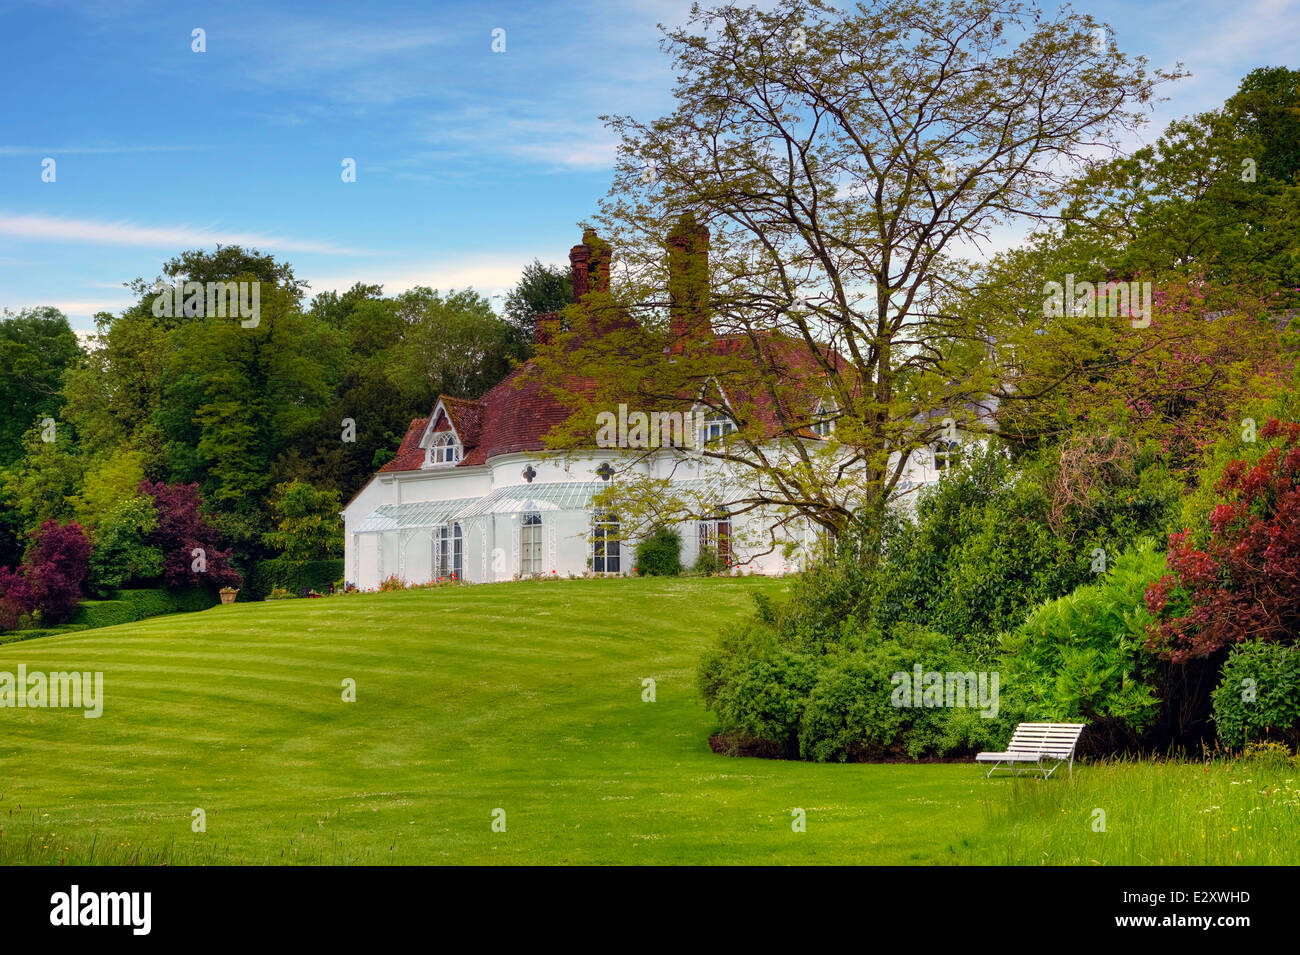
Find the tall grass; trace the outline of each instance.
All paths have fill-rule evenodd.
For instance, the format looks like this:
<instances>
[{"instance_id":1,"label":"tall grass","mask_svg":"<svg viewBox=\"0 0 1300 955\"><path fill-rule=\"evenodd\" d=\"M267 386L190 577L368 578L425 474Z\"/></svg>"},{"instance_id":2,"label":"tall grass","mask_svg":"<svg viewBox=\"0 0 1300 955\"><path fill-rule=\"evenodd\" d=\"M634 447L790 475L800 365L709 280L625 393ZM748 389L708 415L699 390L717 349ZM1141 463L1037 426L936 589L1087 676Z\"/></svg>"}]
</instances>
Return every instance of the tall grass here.
<instances>
[{"instance_id":1,"label":"tall grass","mask_svg":"<svg viewBox=\"0 0 1300 955\"><path fill-rule=\"evenodd\" d=\"M981 803L980 833L963 861L987 864L1062 865L1296 865L1300 857L1300 762L1271 754L1256 759L1158 762L1123 759L1075 768L1074 776L1044 781L1026 777L993 780Z\"/></svg>"}]
</instances>

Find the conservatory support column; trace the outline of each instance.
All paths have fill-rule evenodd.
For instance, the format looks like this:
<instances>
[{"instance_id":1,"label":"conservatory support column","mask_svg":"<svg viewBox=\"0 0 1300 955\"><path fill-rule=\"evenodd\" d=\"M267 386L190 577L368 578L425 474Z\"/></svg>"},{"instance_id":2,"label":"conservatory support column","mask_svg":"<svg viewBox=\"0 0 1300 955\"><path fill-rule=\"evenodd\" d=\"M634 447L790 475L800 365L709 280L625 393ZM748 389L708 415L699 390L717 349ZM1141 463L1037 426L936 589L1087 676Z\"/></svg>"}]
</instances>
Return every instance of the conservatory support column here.
<instances>
[{"instance_id":1,"label":"conservatory support column","mask_svg":"<svg viewBox=\"0 0 1300 955\"><path fill-rule=\"evenodd\" d=\"M406 579L405 567L406 561L406 547L413 533L409 531L399 531L397 536L398 550L398 577L405 582Z\"/></svg>"}]
</instances>

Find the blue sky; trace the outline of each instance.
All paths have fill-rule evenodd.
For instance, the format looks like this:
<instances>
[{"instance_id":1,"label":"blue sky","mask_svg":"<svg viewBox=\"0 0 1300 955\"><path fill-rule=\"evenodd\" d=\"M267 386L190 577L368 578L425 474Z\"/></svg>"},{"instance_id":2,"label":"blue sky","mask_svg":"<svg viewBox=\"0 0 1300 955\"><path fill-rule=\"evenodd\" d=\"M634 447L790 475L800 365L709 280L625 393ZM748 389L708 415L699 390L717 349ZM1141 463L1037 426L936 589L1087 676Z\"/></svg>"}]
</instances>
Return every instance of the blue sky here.
<instances>
[{"instance_id":1,"label":"blue sky","mask_svg":"<svg viewBox=\"0 0 1300 955\"><path fill-rule=\"evenodd\" d=\"M610 183L615 142L596 117L614 111L650 118L670 109L671 71L655 24L684 22L690 3L649 0L549 3L150 3L119 0L8 4L0 0L0 72L5 104L0 126L0 308L55 304L83 331L99 309L115 311L130 301L122 282L158 276L162 262L184 249L238 241L288 260L316 292L366 279L394 293L415 284L501 293L533 257L560 264ZM1219 106L1251 67L1299 64L1300 0L1118 3L1074 3L1111 24L1120 47L1163 67L1181 59L1193 76L1169 87L1144 138L1153 138L1169 118ZM356 159L357 182L341 182L342 159ZM56 160L56 182L41 182L42 159ZM191 51L193 29L206 31L206 53ZM505 29L505 53L492 53L492 30Z\"/></svg>"}]
</instances>

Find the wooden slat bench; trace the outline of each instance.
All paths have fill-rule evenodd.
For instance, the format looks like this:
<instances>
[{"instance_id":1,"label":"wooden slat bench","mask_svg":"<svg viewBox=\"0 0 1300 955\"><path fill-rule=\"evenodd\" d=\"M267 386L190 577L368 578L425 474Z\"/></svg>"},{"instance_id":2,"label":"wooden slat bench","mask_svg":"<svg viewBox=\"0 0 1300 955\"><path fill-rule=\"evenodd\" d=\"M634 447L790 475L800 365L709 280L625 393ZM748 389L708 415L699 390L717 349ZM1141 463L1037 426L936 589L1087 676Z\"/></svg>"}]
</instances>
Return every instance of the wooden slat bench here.
<instances>
[{"instance_id":1,"label":"wooden slat bench","mask_svg":"<svg viewBox=\"0 0 1300 955\"><path fill-rule=\"evenodd\" d=\"M1016 728L1005 752L982 752L976 755L977 762L994 764L987 774L987 779L1001 764L1018 776L1020 764L1034 764L1030 771L1043 773L1043 778L1048 778L1062 763L1068 763L1071 776L1074 752L1081 734L1087 723L1021 723ZM1045 761L1055 760L1049 769Z\"/></svg>"}]
</instances>

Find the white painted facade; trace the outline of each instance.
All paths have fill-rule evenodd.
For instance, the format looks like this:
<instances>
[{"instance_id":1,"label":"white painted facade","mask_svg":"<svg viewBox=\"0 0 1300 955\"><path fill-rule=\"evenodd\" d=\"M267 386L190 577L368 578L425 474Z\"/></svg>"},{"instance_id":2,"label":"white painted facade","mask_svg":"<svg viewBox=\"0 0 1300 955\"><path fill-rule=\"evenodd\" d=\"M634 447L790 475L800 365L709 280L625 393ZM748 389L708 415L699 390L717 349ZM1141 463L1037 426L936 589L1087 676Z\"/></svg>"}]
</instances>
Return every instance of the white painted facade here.
<instances>
[{"instance_id":1,"label":"white painted facade","mask_svg":"<svg viewBox=\"0 0 1300 955\"><path fill-rule=\"evenodd\" d=\"M636 540L624 540L616 547L599 545L592 495L606 485L600 468L610 464L610 481L626 481L636 474L714 489L719 505L743 496L737 477L715 462L686 460L672 451L657 452L630 467L616 450L595 450L566 456L541 452L520 452L497 455L482 465L470 466L458 461L427 461L421 469L378 473L344 509L346 582L363 590L375 589L390 576L412 585L452 577L472 584L538 577L634 574ZM703 539L715 544L719 535L726 536L733 574L779 575L803 569L818 553L818 532L813 523L801 520L781 531L773 547L770 517L754 512L726 518L721 526L712 521L682 523L675 527L682 543L681 562L688 568L695 563ZM914 498L917 488L940 479L944 459L922 454L910 462L900 489L904 501ZM435 443L427 431L422 443Z\"/></svg>"}]
</instances>

